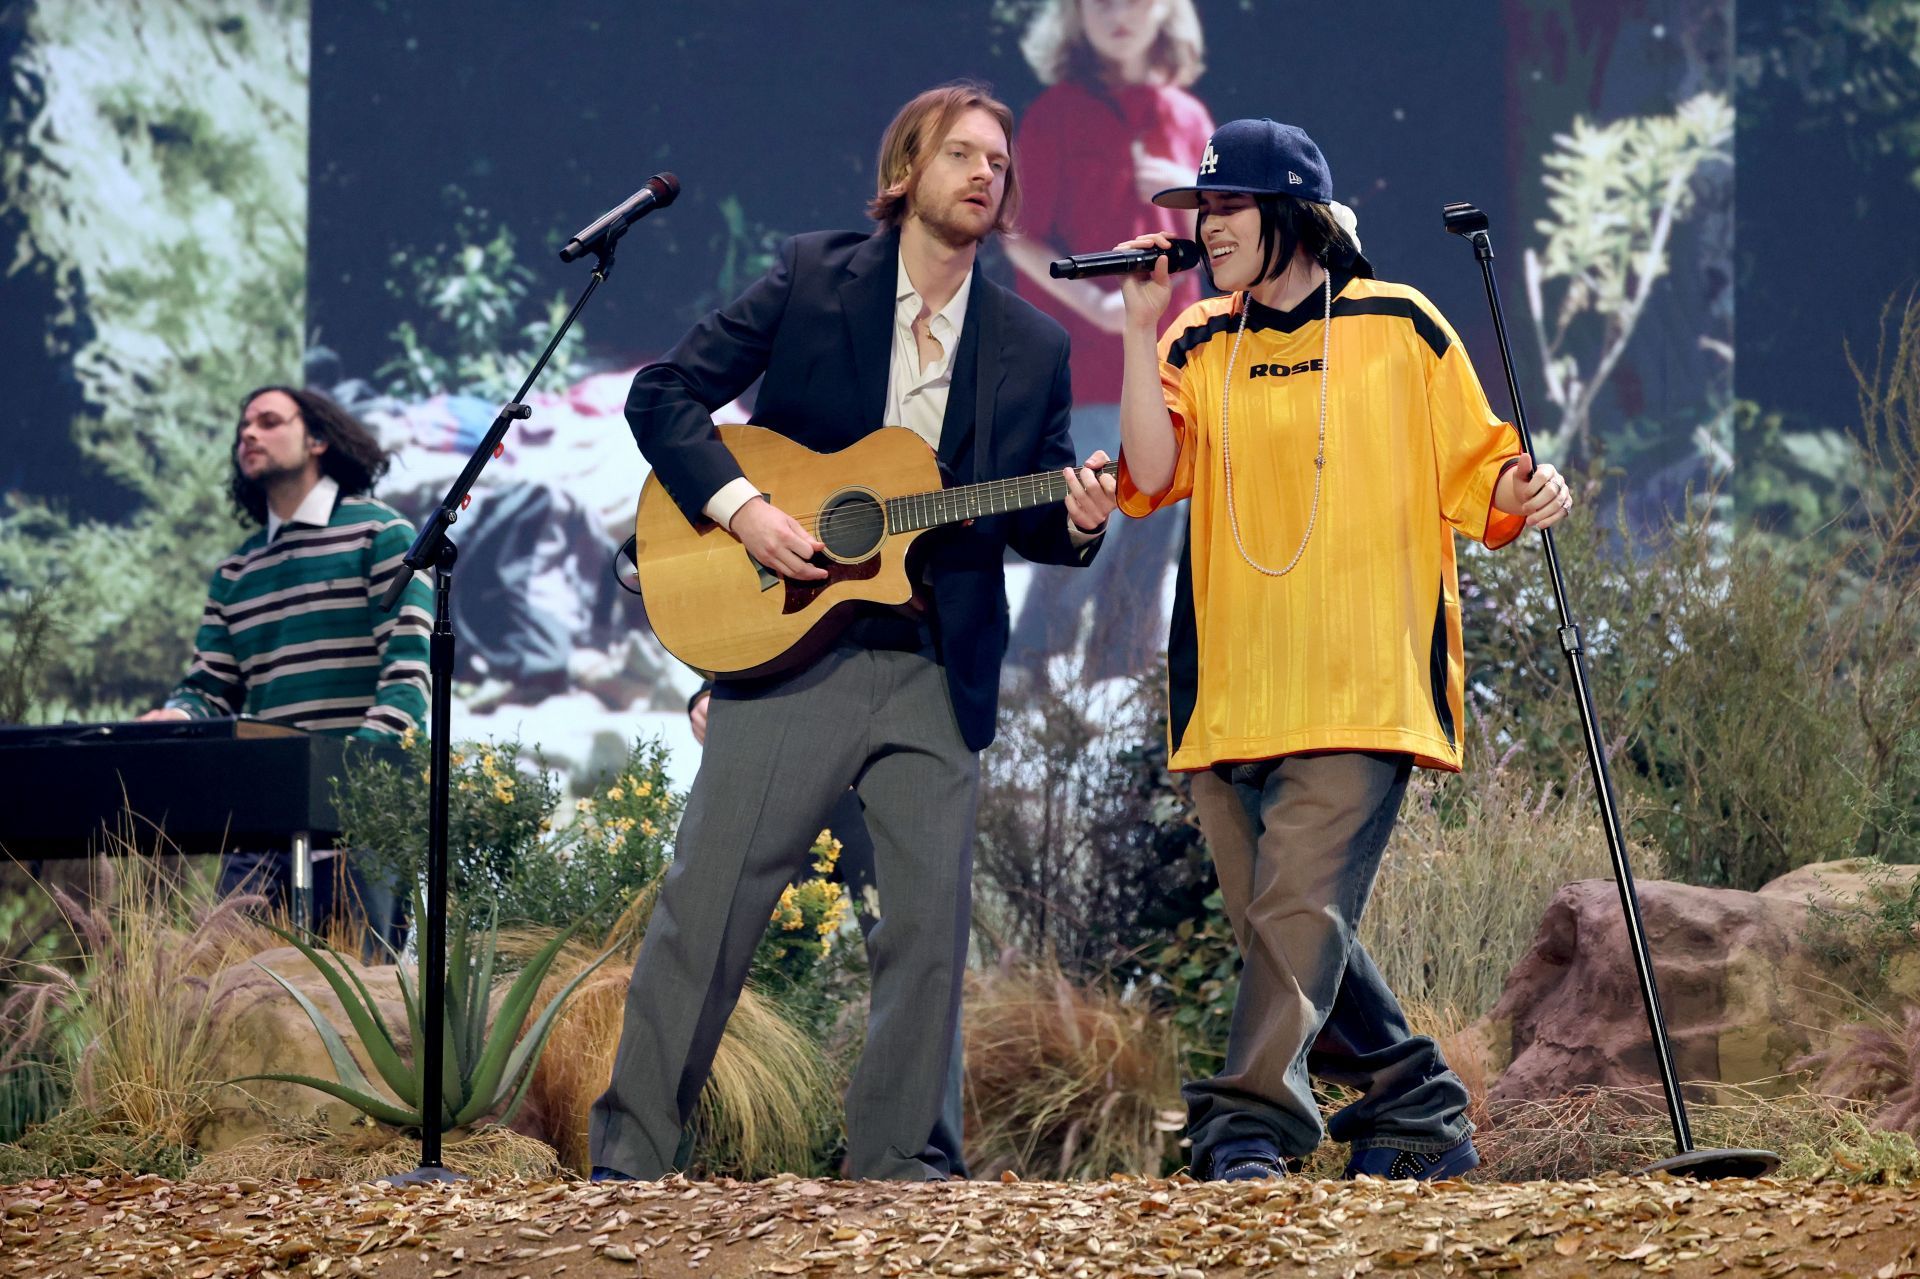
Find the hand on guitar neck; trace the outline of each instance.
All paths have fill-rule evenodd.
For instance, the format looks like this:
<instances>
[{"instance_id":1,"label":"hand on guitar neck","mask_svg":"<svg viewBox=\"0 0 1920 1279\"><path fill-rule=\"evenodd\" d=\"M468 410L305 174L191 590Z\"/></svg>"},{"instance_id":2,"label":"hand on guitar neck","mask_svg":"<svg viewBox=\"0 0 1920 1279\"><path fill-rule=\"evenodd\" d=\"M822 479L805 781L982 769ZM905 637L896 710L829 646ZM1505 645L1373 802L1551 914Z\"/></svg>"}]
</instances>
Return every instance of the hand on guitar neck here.
<instances>
[{"instance_id":1,"label":"hand on guitar neck","mask_svg":"<svg viewBox=\"0 0 1920 1279\"><path fill-rule=\"evenodd\" d=\"M1075 527L1085 534L1091 535L1100 531L1117 504L1117 478L1106 470L1110 460L1105 450L1096 450L1078 471L1068 467L1062 471L1067 489L1064 500L1068 514Z\"/></svg>"},{"instance_id":2,"label":"hand on guitar neck","mask_svg":"<svg viewBox=\"0 0 1920 1279\"><path fill-rule=\"evenodd\" d=\"M730 522L729 529L759 564L789 579L803 581L824 580L829 576L826 570L809 561L825 549L824 544L812 536L800 522L762 497L755 496L740 506Z\"/></svg>"}]
</instances>

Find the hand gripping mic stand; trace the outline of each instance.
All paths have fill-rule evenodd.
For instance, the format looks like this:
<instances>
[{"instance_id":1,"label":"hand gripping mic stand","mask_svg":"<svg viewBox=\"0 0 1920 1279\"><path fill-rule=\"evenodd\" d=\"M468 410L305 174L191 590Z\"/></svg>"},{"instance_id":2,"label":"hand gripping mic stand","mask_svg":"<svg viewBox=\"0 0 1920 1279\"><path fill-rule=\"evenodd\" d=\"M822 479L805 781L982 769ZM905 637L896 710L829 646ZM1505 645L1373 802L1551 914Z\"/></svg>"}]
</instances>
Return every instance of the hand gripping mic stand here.
<instances>
[{"instance_id":1,"label":"hand gripping mic stand","mask_svg":"<svg viewBox=\"0 0 1920 1279\"><path fill-rule=\"evenodd\" d=\"M1579 703L1585 746L1647 1019L1675 1141L1676 1154L1650 1164L1643 1172L1665 1172L1705 1179L1764 1176L1778 1166L1781 1157L1771 1151L1752 1149L1695 1149L1671 1052L1637 897L1588 680L1580 629L1572 616L1551 529L1541 529L1541 545L1559 615L1559 638ZM1533 449L1491 262L1493 257L1486 214L1469 203L1452 203L1444 206L1444 229L1470 241L1482 270L1523 450L1532 459Z\"/></svg>"},{"instance_id":2,"label":"hand gripping mic stand","mask_svg":"<svg viewBox=\"0 0 1920 1279\"><path fill-rule=\"evenodd\" d=\"M415 573L434 569L434 621L430 644L431 691L428 874L422 985L422 1044L415 1045L422 1071L421 1162L414 1171L385 1179L393 1185L458 1180L459 1176L441 1164L441 1126L444 1110L446 924L448 900L448 823L450 784L450 724L455 645L449 604L457 548L446 535L470 499L470 490L489 460L502 452L502 440L513 422L531 416L524 398L599 285L613 268L618 231L595 244L596 263L591 278L511 401L503 406L487 433L415 539L378 603L381 611L390 611Z\"/></svg>"}]
</instances>

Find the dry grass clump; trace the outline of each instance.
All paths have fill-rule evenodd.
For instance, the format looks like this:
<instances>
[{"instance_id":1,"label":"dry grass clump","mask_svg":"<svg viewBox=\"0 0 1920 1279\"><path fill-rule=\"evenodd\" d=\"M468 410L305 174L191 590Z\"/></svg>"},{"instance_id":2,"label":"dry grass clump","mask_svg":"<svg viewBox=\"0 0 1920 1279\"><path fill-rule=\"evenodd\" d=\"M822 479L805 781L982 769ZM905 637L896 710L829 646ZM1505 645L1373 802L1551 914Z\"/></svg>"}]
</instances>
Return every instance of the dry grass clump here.
<instances>
[{"instance_id":1,"label":"dry grass clump","mask_svg":"<svg viewBox=\"0 0 1920 1279\"><path fill-rule=\"evenodd\" d=\"M1870 1129L1864 1103L1803 1089L1768 1096L1777 1081L1758 1081L1751 1087L1709 1083L1688 1084L1689 1091L1705 1091L1713 1100L1688 1104L1688 1114L1696 1148L1768 1148L1782 1155L1781 1176L1801 1178L1831 1177L1856 1182L1906 1183L1920 1179L1920 1153L1909 1136ZM1580 1179L1611 1171L1630 1172L1675 1153L1672 1131L1658 1086L1582 1087L1554 1100L1499 1103L1493 1107L1488 1125L1475 1137L1484 1161L1475 1179L1510 1181Z\"/></svg>"},{"instance_id":2,"label":"dry grass clump","mask_svg":"<svg viewBox=\"0 0 1920 1279\"><path fill-rule=\"evenodd\" d=\"M110 838L112 849L96 863L90 890L79 896L57 886L49 889L75 933L83 952L77 973L55 964L30 964L0 1013L6 1048L0 1054L0 1070L15 1056L53 1043L71 1063L74 1110L67 1128L84 1118L111 1146L130 1136L140 1145L186 1148L210 1112L213 1091L221 1081L210 1074L221 1036L224 995L216 994L212 978L227 967L279 944L271 932L251 914L265 905L261 897L239 893L217 901L209 884L181 873L177 862L162 861L163 836L151 852L138 845L130 816Z\"/></svg>"},{"instance_id":3,"label":"dry grass clump","mask_svg":"<svg viewBox=\"0 0 1920 1279\"><path fill-rule=\"evenodd\" d=\"M1565 792L1528 775L1511 753L1489 761L1484 744L1463 776L1440 778L1416 773L1400 821L1387 848L1359 932L1391 988L1404 999L1423 1006L1456 1008L1470 1019L1491 1010L1512 967L1526 951L1555 892L1570 881L1612 877L1605 843L1591 794ZM1634 868L1641 877L1656 877L1662 869L1657 858L1635 849Z\"/></svg>"},{"instance_id":4,"label":"dry grass clump","mask_svg":"<svg viewBox=\"0 0 1920 1279\"><path fill-rule=\"evenodd\" d=\"M1145 1005L1098 986L1077 986L1053 967L974 975L966 999L966 1123L970 1160L975 1176L993 1176L1007 1169L1029 1178L1103 1178L1115 1173L1159 1175L1171 1160L1184 1118L1179 1089L1180 1047L1172 1024Z\"/></svg>"},{"instance_id":5,"label":"dry grass clump","mask_svg":"<svg viewBox=\"0 0 1920 1279\"><path fill-rule=\"evenodd\" d=\"M813 1173L827 1170L813 1167L813 1153L823 1132L838 1122L840 1109L821 1050L782 1014L772 1000L749 989L742 993L719 1047L697 1114L696 1168L708 1175L726 1174L750 1181L782 1172Z\"/></svg>"},{"instance_id":6,"label":"dry grass clump","mask_svg":"<svg viewBox=\"0 0 1920 1279\"><path fill-rule=\"evenodd\" d=\"M81 1104L72 1104L26 1131L15 1143L0 1143L0 1184L14 1184L41 1178L85 1174L105 1176L152 1174L175 1178L184 1177L196 1154L179 1136L179 1124L164 1130L148 1130L122 1117L102 1115Z\"/></svg>"},{"instance_id":7,"label":"dry grass clump","mask_svg":"<svg viewBox=\"0 0 1920 1279\"><path fill-rule=\"evenodd\" d=\"M1920 1137L1920 1005L1908 1005L1896 1016L1869 1009L1871 1020L1842 1028L1829 1048L1810 1057L1805 1064L1820 1071L1820 1087L1838 1094L1857 1098L1878 1108L1872 1119L1877 1127Z\"/></svg>"},{"instance_id":8,"label":"dry grass clump","mask_svg":"<svg viewBox=\"0 0 1920 1279\"><path fill-rule=\"evenodd\" d=\"M749 988L743 991L715 1057L696 1120L700 1138L694 1155L702 1171L755 1179L783 1172L814 1173L812 1154L818 1136L837 1119L838 1105L820 1049L780 1013L773 1001ZM527 1115L557 1148L560 1164L583 1173L589 1170L588 1123L590 1108L611 1079L631 967L655 899L655 889L643 891L610 930L605 945L623 948L607 967L582 985L557 1020L528 1086ZM559 955L545 985L557 989L593 960L598 950L575 942ZM502 938L501 953L524 951L537 932Z\"/></svg>"},{"instance_id":9,"label":"dry grass clump","mask_svg":"<svg viewBox=\"0 0 1920 1279\"><path fill-rule=\"evenodd\" d=\"M192 1169L185 1180L198 1183L265 1182L312 1178L359 1184L408 1172L419 1165L420 1139L385 1125L362 1123L343 1133L316 1119L291 1121L278 1130L211 1155ZM444 1166L476 1180L552 1180L563 1172L552 1147L543 1141L496 1126L484 1125L472 1129L447 1133L441 1149Z\"/></svg>"}]
</instances>

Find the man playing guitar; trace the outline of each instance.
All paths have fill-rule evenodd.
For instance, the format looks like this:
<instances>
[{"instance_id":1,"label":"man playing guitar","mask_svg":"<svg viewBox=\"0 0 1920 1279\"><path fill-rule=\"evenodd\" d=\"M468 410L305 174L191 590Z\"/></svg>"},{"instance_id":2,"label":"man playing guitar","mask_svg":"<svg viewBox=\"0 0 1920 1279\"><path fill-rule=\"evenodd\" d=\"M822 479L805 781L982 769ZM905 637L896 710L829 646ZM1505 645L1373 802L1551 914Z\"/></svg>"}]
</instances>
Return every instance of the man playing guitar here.
<instances>
[{"instance_id":1,"label":"man playing guitar","mask_svg":"<svg viewBox=\"0 0 1920 1279\"><path fill-rule=\"evenodd\" d=\"M767 919L813 836L850 783L859 791L874 841L882 919L869 942L873 990L867 1042L847 1095L848 1163L854 1177L920 1180L965 1173L930 1140L942 1107L968 937L978 754L992 739L1009 617L1001 562L1008 547L1038 564L1084 565L1093 559L1115 498L1104 452L1072 469L1067 341L1059 326L980 274L977 247L1018 212L1010 111L979 86L958 83L921 93L898 113L881 142L872 233L811 233L784 242L770 271L636 377L626 411L640 449L686 520L725 526L762 567L796 582L826 580L815 532L765 499L720 438L709 414L761 379L755 421L817 452L839 451L886 424L917 431L958 481L975 483L1052 470L1065 480L1065 510L1045 505L980 517L925 541L925 610L917 616L874 610L856 620L822 657L798 672L718 683L709 712L707 745L680 829L675 854L634 970L611 1085L594 1107L590 1131L595 1176L660 1178L686 1160L685 1132Z\"/></svg>"}]
</instances>

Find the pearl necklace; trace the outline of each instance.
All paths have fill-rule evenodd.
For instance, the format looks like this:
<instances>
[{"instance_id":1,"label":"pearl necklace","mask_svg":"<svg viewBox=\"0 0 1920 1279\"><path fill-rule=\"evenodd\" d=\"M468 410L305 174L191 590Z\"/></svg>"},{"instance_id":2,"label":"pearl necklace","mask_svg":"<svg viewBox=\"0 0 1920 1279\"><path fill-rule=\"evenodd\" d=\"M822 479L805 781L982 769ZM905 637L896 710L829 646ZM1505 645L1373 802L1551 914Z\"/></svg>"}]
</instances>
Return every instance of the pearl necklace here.
<instances>
[{"instance_id":1,"label":"pearl necklace","mask_svg":"<svg viewBox=\"0 0 1920 1279\"><path fill-rule=\"evenodd\" d=\"M1233 470L1230 445L1230 401L1232 378L1252 301L1250 292L1242 296L1241 317L1227 367L1222 399L1222 444L1225 467L1226 504L1235 545L1242 559L1252 568L1266 576L1281 577L1291 572L1298 564L1314 531L1321 494L1321 483L1325 462L1328 373L1330 358L1331 284L1330 274L1323 278L1323 351L1321 372L1318 439L1316 452L1313 495L1306 529L1292 557L1284 567L1275 570L1254 559L1245 547L1238 522L1233 490Z\"/></svg>"}]
</instances>

